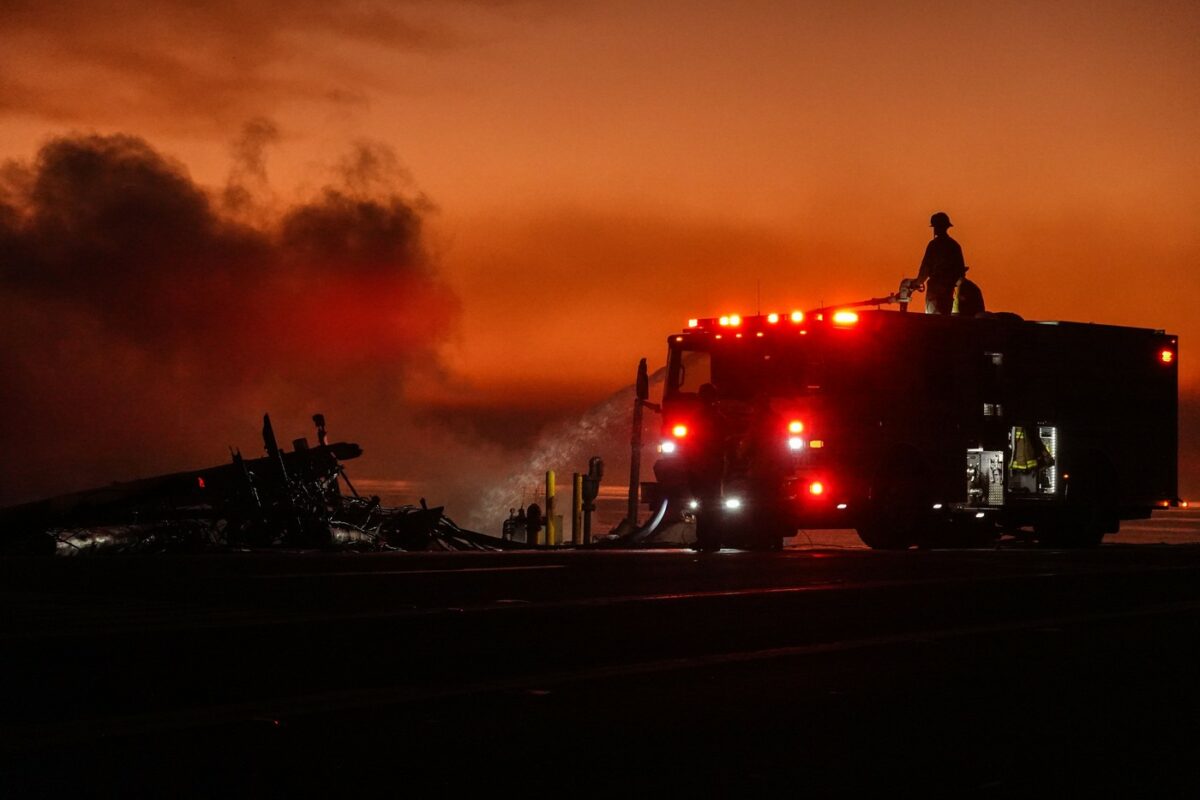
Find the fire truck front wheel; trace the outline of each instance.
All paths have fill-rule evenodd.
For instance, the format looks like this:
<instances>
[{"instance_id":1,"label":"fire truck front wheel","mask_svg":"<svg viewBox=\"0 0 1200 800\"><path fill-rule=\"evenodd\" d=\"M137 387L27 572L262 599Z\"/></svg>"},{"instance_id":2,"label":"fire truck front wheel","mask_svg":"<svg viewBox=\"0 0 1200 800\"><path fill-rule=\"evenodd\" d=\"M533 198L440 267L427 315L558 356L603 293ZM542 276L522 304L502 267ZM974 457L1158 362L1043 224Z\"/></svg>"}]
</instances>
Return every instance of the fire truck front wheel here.
<instances>
[{"instance_id":1,"label":"fire truck front wheel","mask_svg":"<svg viewBox=\"0 0 1200 800\"><path fill-rule=\"evenodd\" d=\"M795 535L796 529L794 523L790 521L786 514L774 509L767 509L755 515L751 528L748 532L746 547L751 550L778 551L783 549L783 542L785 538Z\"/></svg>"},{"instance_id":2,"label":"fire truck front wheel","mask_svg":"<svg viewBox=\"0 0 1200 800\"><path fill-rule=\"evenodd\" d=\"M930 503L925 473L914 454L905 453L892 460L878 471L871 485L868 506L857 528L857 532L864 543L872 549L906 549L920 542L930 522ZM896 469L895 464L911 465L905 469Z\"/></svg>"},{"instance_id":3,"label":"fire truck front wheel","mask_svg":"<svg viewBox=\"0 0 1200 800\"><path fill-rule=\"evenodd\" d=\"M722 526L720 521L712 512L701 512L696 515L696 542L695 549L702 552L715 552L721 548L722 532Z\"/></svg>"}]
</instances>

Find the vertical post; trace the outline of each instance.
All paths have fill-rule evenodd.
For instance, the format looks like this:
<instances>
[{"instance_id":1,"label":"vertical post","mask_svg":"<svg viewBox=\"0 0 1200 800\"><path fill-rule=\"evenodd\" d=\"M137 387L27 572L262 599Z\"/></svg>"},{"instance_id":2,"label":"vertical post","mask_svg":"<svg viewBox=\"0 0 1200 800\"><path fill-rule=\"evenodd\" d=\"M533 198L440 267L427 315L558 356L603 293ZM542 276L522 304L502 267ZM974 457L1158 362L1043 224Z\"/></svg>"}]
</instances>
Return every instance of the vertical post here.
<instances>
[{"instance_id":1,"label":"vertical post","mask_svg":"<svg viewBox=\"0 0 1200 800\"><path fill-rule=\"evenodd\" d=\"M545 515L546 519L546 544L551 545L559 544L559 533L555 515L555 496L556 492L555 475L554 470L547 470L546 477Z\"/></svg>"},{"instance_id":2,"label":"vertical post","mask_svg":"<svg viewBox=\"0 0 1200 800\"><path fill-rule=\"evenodd\" d=\"M582 544L583 488L583 475L579 473L573 473L571 538L572 544L577 545Z\"/></svg>"},{"instance_id":3,"label":"vertical post","mask_svg":"<svg viewBox=\"0 0 1200 800\"><path fill-rule=\"evenodd\" d=\"M642 442L643 414L643 405L648 395L647 361L643 357L638 364L632 425L630 475L626 520L630 530L637 527L638 507L640 480L640 465Z\"/></svg>"},{"instance_id":4,"label":"vertical post","mask_svg":"<svg viewBox=\"0 0 1200 800\"><path fill-rule=\"evenodd\" d=\"M585 546L591 544L592 514L596 509L595 503L603 476L604 468L603 460L598 456L593 456L589 461L588 473L583 482L583 542Z\"/></svg>"}]
</instances>

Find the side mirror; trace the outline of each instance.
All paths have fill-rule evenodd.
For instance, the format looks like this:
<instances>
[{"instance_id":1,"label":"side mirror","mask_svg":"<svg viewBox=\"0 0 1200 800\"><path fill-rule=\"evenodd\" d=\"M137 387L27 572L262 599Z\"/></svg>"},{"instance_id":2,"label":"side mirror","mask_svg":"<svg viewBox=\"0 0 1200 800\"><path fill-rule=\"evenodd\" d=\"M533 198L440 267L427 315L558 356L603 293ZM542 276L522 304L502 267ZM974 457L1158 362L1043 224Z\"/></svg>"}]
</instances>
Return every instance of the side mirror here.
<instances>
[{"instance_id":1,"label":"side mirror","mask_svg":"<svg viewBox=\"0 0 1200 800\"><path fill-rule=\"evenodd\" d=\"M642 358L639 363L637 372L636 385L636 396L639 401L644 401L648 400L649 394L649 389L647 363L646 359Z\"/></svg>"}]
</instances>

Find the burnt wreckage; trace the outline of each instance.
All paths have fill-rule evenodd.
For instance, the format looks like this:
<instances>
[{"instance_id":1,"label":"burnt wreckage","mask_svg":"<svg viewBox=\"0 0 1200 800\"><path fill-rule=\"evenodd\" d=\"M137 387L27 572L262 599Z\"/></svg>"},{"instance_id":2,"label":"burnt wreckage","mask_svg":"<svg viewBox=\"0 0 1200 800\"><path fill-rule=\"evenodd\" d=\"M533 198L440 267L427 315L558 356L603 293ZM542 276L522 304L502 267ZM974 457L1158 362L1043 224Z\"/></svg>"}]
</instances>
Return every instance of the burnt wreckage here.
<instances>
[{"instance_id":1,"label":"burnt wreckage","mask_svg":"<svg viewBox=\"0 0 1200 800\"><path fill-rule=\"evenodd\" d=\"M442 507L415 506L383 507L378 497L361 497L347 477L343 462L362 456L362 448L356 443L329 442L323 414L315 414L317 446L300 437L289 452L278 446L269 415L264 415L262 433L266 456L249 460L233 449L231 463L199 470L164 475L0 509L0 551L44 554L87 552L180 552L243 548L283 547L305 549L416 550L508 549L515 545L500 539L460 528L444 515Z\"/></svg>"}]
</instances>

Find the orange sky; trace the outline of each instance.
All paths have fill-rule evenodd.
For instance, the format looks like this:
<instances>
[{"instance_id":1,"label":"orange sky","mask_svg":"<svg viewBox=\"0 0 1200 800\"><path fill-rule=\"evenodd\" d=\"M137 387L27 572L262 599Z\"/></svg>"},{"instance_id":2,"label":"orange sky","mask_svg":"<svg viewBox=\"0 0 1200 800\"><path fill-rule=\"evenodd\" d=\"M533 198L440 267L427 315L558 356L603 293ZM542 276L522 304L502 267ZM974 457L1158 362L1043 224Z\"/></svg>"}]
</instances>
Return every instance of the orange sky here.
<instances>
[{"instance_id":1,"label":"orange sky","mask_svg":"<svg viewBox=\"0 0 1200 800\"><path fill-rule=\"evenodd\" d=\"M456 329L441 346L444 370L409 382L409 397L428 404L495 406L578 405L627 383L639 356L662 362L664 335L691 316L752 310L759 286L765 306L801 307L884 294L917 268L932 211L946 210L989 305L1035 318L1064 318L1166 328L1183 336L1182 379L1187 390L1200 392L1200 370L1187 355L1200 330L1192 307L1200 291L1200 6L1193 2L741 2L326 2L319 0L147 4L123 0L52 4L12 1L0 5L0 156L28 161L47 138L72 132L132 133L182 163L200 185L220 187L231 169L230 145L249 119L269 118L281 133L266 155L271 198L283 204L323 186L340 152L362 140L387 145L410 176L409 189L436 205L425 232L439 272L461 300Z\"/></svg>"}]
</instances>

